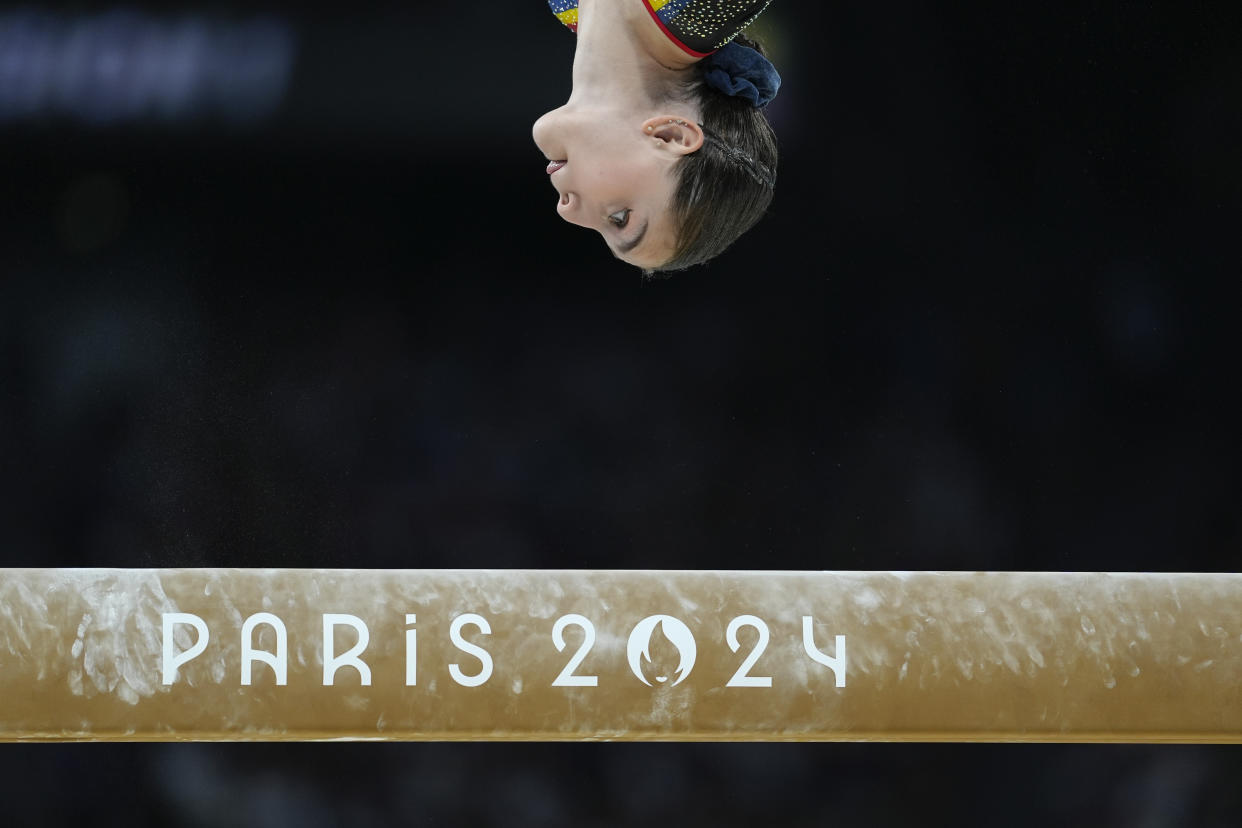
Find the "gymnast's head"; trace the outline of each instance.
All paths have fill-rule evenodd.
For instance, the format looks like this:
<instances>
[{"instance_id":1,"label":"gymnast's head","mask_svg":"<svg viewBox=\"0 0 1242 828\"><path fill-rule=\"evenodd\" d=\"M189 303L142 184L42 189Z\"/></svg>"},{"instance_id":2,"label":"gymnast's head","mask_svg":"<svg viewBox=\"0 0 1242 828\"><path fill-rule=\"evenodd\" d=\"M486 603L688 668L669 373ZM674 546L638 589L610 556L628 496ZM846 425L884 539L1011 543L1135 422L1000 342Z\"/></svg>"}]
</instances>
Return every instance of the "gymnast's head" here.
<instances>
[{"instance_id":1,"label":"gymnast's head","mask_svg":"<svg viewBox=\"0 0 1242 828\"><path fill-rule=\"evenodd\" d=\"M780 83L758 44L741 36L707 60L671 65L659 62L622 93L607 94L575 75L575 90L568 103L540 117L533 128L533 139L549 161L547 169L558 196L557 213L566 221L599 232L613 256L642 269L647 275L680 270L712 260L761 219L773 199L777 161L777 141L763 109Z\"/></svg>"}]
</instances>

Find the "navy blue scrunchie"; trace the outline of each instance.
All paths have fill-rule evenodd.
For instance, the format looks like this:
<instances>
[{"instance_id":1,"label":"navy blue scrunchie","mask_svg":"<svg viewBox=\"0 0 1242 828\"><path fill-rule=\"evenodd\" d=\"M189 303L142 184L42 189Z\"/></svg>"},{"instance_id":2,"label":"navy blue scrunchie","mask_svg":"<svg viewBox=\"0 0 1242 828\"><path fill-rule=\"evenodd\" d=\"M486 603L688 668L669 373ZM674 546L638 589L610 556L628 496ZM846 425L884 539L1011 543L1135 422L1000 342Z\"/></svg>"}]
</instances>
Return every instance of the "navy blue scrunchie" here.
<instances>
[{"instance_id":1,"label":"navy blue scrunchie","mask_svg":"<svg viewBox=\"0 0 1242 828\"><path fill-rule=\"evenodd\" d=\"M780 87L781 79L773 64L755 49L734 42L730 42L703 60L702 65L704 78L708 85L729 96L746 98L754 108L766 106L776 95Z\"/></svg>"}]
</instances>

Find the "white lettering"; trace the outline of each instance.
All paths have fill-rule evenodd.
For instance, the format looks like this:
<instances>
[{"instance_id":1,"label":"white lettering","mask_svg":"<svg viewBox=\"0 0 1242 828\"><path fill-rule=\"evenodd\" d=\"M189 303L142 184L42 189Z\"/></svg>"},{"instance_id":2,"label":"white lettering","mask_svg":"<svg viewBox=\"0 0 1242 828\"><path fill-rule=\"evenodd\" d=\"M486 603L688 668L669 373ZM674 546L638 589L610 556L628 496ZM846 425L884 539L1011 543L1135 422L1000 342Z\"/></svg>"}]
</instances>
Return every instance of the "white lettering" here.
<instances>
[{"instance_id":1,"label":"white lettering","mask_svg":"<svg viewBox=\"0 0 1242 828\"><path fill-rule=\"evenodd\" d=\"M734 653L741 647L737 635L739 629L744 626L753 627L758 633L758 639L755 646L726 685L733 687L772 687L772 680L771 676L750 676L749 672L766 648L770 637L769 629L763 620L753 615L741 615L731 620L726 631L726 642Z\"/></svg>"},{"instance_id":2,"label":"white lettering","mask_svg":"<svg viewBox=\"0 0 1242 828\"><path fill-rule=\"evenodd\" d=\"M264 612L251 615L244 621L241 632L241 685L248 686L252 684L252 665L255 660L268 664L274 671L276 678L276 685L283 686L287 684L287 633L285 625L276 615ZM260 623L269 625L274 629L276 637L276 650L275 654L261 650L254 650L252 641L254 628Z\"/></svg>"},{"instance_id":3,"label":"white lettering","mask_svg":"<svg viewBox=\"0 0 1242 828\"><path fill-rule=\"evenodd\" d=\"M835 676L835 686L839 688L846 685L846 639L844 635L835 635L835 657L831 657L818 650L814 642L813 625L813 620L811 616L803 616L803 643L806 654L813 660L830 668Z\"/></svg>"},{"instance_id":4,"label":"white lettering","mask_svg":"<svg viewBox=\"0 0 1242 828\"><path fill-rule=\"evenodd\" d=\"M598 677L594 675L580 676L573 674L595 643L596 633L591 621L580 614L569 614L559 618L554 624L552 632L553 642L559 652L564 650L566 646L564 635L565 627L572 624L580 627L585 632L582 644L552 684L554 686L589 686L593 687L598 685Z\"/></svg>"},{"instance_id":5,"label":"white lettering","mask_svg":"<svg viewBox=\"0 0 1242 828\"><path fill-rule=\"evenodd\" d=\"M162 618L162 684L172 685L177 677L179 667L204 652L209 640L209 632L205 621L199 616L188 613L163 613ZM176 624L188 624L197 630L197 640L194 645L179 654L174 655L173 631Z\"/></svg>"},{"instance_id":6,"label":"white lettering","mask_svg":"<svg viewBox=\"0 0 1242 828\"><path fill-rule=\"evenodd\" d=\"M405 634L406 644L406 686L416 686L417 674L417 629L407 629ZM406 614L406 625L412 625L416 623L416 614Z\"/></svg>"},{"instance_id":7,"label":"white lettering","mask_svg":"<svg viewBox=\"0 0 1242 828\"><path fill-rule=\"evenodd\" d=\"M492 632L488 621L478 614L467 613L454 618L450 627L450 638L453 644L462 651L479 659L482 664L482 670L475 676L466 676L456 663L449 665L449 672L454 681L463 686L472 687L483 685L493 673L493 663L491 655L485 650L464 640L461 635L461 628L467 624L476 625L485 636Z\"/></svg>"},{"instance_id":8,"label":"white lettering","mask_svg":"<svg viewBox=\"0 0 1242 828\"><path fill-rule=\"evenodd\" d=\"M358 670L362 686L369 686L371 682L371 672L369 667L357 657L365 650L369 640L369 631L362 619L350 614L324 613L323 618L323 686L330 686L334 684L335 673L343 666L351 666ZM339 656L335 654L334 630L337 625L351 626L357 633L357 641L353 647Z\"/></svg>"}]
</instances>

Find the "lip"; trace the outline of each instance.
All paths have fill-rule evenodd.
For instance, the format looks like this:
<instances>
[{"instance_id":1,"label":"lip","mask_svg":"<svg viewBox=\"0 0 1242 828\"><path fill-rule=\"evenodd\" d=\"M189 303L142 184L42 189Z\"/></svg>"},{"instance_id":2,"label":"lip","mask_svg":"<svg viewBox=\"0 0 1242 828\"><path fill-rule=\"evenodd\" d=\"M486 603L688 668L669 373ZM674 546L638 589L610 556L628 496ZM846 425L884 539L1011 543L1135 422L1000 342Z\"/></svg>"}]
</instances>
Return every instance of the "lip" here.
<instances>
[{"instance_id":1,"label":"lip","mask_svg":"<svg viewBox=\"0 0 1242 828\"><path fill-rule=\"evenodd\" d=\"M548 163L546 170L548 175L552 175L557 171L565 166L567 162L564 160L555 160Z\"/></svg>"}]
</instances>

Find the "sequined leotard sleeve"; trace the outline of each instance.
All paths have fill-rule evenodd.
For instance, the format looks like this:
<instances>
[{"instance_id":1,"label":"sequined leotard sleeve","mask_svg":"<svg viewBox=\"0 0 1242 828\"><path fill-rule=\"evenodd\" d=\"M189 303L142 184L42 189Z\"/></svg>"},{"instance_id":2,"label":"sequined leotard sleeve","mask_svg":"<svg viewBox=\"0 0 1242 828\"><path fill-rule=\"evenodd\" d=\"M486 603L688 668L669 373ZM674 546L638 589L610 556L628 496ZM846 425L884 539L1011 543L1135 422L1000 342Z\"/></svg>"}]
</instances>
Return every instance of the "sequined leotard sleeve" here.
<instances>
[{"instance_id":1,"label":"sequined leotard sleeve","mask_svg":"<svg viewBox=\"0 0 1242 828\"><path fill-rule=\"evenodd\" d=\"M664 32L685 51L697 57L703 57L722 47L734 38L769 5L770 0L633 0L643 3ZM572 30L576 31L578 7L578 0L548 0L550 8L559 20Z\"/></svg>"}]
</instances>

